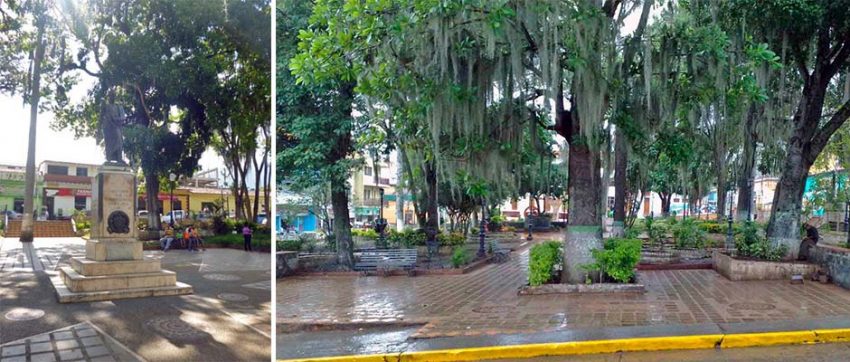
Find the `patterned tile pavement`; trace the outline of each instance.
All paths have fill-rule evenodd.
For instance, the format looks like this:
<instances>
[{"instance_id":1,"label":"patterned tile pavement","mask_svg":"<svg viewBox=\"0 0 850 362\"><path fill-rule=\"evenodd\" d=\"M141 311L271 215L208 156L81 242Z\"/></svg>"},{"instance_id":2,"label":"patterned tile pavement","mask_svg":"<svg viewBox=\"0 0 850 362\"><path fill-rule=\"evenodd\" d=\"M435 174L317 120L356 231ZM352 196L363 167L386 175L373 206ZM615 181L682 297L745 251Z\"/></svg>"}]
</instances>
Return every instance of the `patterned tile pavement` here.
<instances>
[{"instance_id":1,"label":"patterned tile pavement","mask_svg":"<svg viewBox=\"0 0 850 362\"><path fill-rule=\"evenodd\" d=\"M145 251L145 257L161 259L164 268L178 273L178 280L194 286L194 295L132 299L86 303L60 304L56 302L49 278L56 274L56 267L67 265L69 257L85 254L85 240L78 238L38 238L32 243L21 243L15 239L0 237L0 343L3 349L0 353L0 362L19 361L54 360L47 354L28 359L28 355L40 354L43 343L30 350L26 341L52 331L85 322L100 327L104 340L113 338L146 360L266 360L270 358L271 334L270 253L246 253L238 250L213 249L198 254L180 250L163 253L159 251ZM85 344L56 337L58 343L52 356L56 360L99 360L98 349L89 352ZM228 276L227 280L211 280L204 277L213 274ZM138 359L112 356L112 360L124 361ZM73 331L59 336L74 336Z\"/></svg>"},{"instance_id":2,"label":"patterned tile pavement","mask_svg":"<svg viewBox=\"0 0 850 362\"><path fill-rule=\"evenodd\" d=\"M277 320L280 330L295 329L306 326L349 324L391 324L401 322L425 324L411 337L419 338L569 330L575 328L774 321L835 316L850 316L850 292L831 284L827 285L811 282L795 286L785 281L732 282L711 270L639 271L638 280L647 286L647 294L548 295L517 296L518 288L527 283L528 250L513 254L509 263L490 265L469 274L453 276L385 277L297 277L280 279L277 283Z\"/></svg>"},{"instance_id":3,"label":"patterned tile pavement","mask_svg":"<svg viewBox=\"0 0 850 362\"><path fill-rule=\"evenodd\" d=\"M77 361L106 362L129 361L143 361L141 358L91 324L86 322L19 340L10 342L0 345L0 362L44 362L72 360Z\"/></svg>"}]
</instances>

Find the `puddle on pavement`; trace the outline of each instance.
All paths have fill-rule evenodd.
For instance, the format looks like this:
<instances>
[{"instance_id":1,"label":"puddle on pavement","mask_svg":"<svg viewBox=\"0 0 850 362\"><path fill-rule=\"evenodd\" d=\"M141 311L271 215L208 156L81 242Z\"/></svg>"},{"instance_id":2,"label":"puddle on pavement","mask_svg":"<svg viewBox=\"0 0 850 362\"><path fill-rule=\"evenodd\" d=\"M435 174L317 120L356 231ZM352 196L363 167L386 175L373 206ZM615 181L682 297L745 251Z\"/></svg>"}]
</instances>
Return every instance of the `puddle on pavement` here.
<instances>
[{"instance_id":1,"label":"puddle on pavement","mask_svg":"<svg viewBox=\"0 0 850 362\"><path fill-rule=\"evenodd\" d=\"M325 356L340 356L362 354L395 353L405 350L410 345L409 337L421 326L407 326L403 327L377 327L342 330L288 333L278 334L277 343L277 359L303 358Z\"/></svg>"}]
</instances>

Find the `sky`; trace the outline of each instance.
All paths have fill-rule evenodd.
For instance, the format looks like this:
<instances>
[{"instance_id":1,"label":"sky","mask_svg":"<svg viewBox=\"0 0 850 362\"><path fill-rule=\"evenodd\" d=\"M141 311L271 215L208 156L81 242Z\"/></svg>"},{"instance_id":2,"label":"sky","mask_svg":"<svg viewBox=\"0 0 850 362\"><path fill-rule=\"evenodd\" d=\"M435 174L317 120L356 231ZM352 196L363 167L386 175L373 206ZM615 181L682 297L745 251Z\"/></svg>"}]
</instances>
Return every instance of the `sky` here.
<instances>
[{"instance_id":1,"label":"sky","mask_svg":"<svg viewBox=\"0 0 850 362\"><path fill-rule=\"evenodd\" d=\"M39 113L37 124L36 139L36 167L44 160L93 164L102 164L104 160L104 152L102 147L98 145L95 139L90 137L75 139L72 131L54 131L50 126L54 119L53 113L48 111ZM12 96L0 93L0 164L22 166L26 164L30 118L30 105L24 105L20 95ZM201 169L206 170L220 167L223 176L224 160L211 149L205 152L200 161ZM86 77L80 77L80 81L69 94L72 102L78 102L93 84L93 80Z\"/></svg>"}]
</instances>

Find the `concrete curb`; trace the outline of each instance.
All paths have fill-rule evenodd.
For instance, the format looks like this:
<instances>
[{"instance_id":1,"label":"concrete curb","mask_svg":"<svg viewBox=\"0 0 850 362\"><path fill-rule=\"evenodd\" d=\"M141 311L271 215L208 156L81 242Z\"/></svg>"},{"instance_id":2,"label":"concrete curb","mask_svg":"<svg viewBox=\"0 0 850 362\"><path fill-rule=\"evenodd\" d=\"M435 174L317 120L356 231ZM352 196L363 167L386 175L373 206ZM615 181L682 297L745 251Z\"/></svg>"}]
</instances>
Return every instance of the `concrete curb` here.
<instances>
[{"instance_id":1,"label":"concrete curb","mask_svg":"<svg viewBox=\"0 0 850 362\"><path fill-rule=\"evenodd\" d=\"M363 362L384 362L391 361L408 362L429 361L433 362L446 361L468 361L516 358L528 358L548 356L560 356L628 352L681 350L698 349L757 347L764 346L845 342L850 342L850 329L823 329L754 333L716 334L616 339L513 345L407 352L388 354L342 356L283 360L279 362L333 362L340 361Z\"/></svg>"}]
</instances>

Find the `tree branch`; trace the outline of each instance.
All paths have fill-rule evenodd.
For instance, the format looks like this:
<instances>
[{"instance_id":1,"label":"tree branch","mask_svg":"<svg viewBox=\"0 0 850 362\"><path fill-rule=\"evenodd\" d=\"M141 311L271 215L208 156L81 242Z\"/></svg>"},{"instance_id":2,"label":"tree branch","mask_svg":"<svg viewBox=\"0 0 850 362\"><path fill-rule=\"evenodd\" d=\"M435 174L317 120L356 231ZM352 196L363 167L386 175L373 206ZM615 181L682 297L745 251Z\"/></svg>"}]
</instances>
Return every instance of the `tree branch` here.
<instances>
[{"instance_id":1,"label":"tree branch","mask_svg":"<svg viewBox=\"0 0 850 362\"><path fill-rule=\"evenodd\" d=\"M831 137L837 130L850 116L850 100L847 100L822 128L820 128L812 138L811 145L809 152L806 156L809 161L813 163Z\"/></svg>"}]
</instances>

